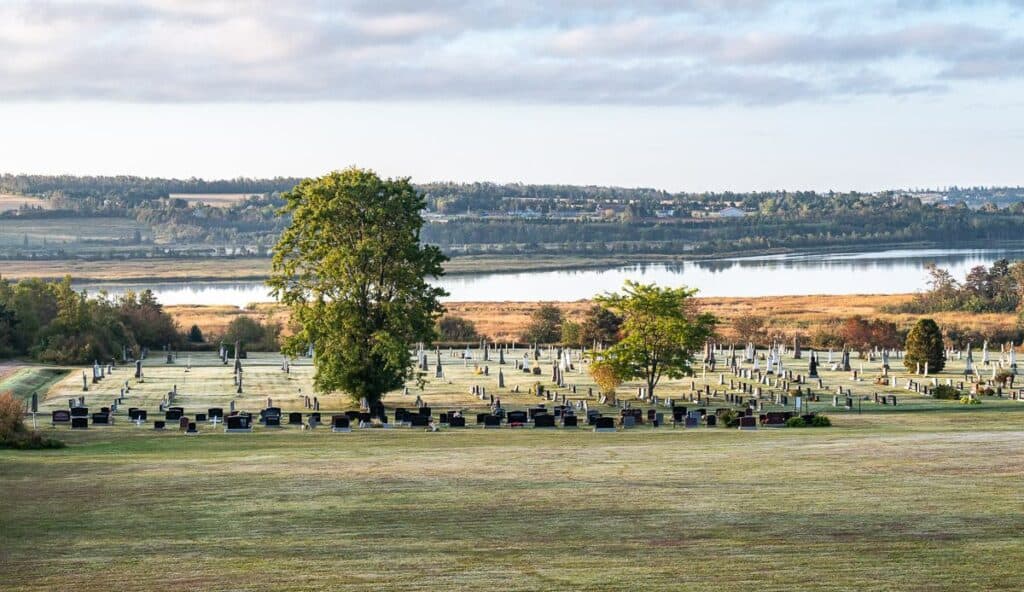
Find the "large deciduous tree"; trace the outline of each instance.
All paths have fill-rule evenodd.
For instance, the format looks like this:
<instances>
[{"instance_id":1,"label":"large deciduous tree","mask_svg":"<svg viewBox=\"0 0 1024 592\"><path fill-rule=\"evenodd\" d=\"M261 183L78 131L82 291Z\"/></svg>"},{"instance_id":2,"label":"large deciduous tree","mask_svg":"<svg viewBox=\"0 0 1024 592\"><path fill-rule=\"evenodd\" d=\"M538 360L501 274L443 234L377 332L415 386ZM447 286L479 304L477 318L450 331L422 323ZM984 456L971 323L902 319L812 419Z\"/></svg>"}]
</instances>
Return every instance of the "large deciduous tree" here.
<instances>
[{"instance_id":1,"label":"large deciduous tree","mask_svg":"<svg viewBox=\"0 0 1024 592\"><path fill-rule=\"evenodd\" d=\"M698 311L692 299L697 290L685 288L666 288L626 281L622 293L606 294L595 298L599 304L613 311L623 319L621 330L623 337L619 342L600 354L600 362L613 368L617 376L623 379L642 379L646 384L648 393L653 394L662 376L681 378L692 373L692 361L714 332L717 320L713 315Z\"/></svg>"},{"instance_id":2,"label":"large deciduous tree","mask_svg":"<svg viewBox=\"0 0 1024 592\"><path fill-rule=\"evenodd\" d=\"M313 386L320 392L344 391L355 400L365 397L372 405L388 391L400 387L415 374L409 349L417 341L429 342L435 337L435 320L443 310L439 300L446 292L429 284L427 279L442 276L444 257L437 247L420 244L424 201L406 178L382 179L373 171L351 168L316 179L306 179L282 197L287 201L282 211L293 218L275 247L269 284L280 301L290 306L298 329L285 343L285 352L295 355L314 343L316 367Z\"/></svg>"}]
</instances>

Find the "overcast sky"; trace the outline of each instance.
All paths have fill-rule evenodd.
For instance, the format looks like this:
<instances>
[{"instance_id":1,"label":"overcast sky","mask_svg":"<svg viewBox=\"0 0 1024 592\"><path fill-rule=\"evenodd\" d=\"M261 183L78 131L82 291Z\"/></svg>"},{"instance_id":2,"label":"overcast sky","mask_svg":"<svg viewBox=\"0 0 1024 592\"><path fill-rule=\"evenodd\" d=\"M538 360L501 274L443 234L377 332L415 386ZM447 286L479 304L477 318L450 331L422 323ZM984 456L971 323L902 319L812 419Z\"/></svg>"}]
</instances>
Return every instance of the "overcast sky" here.
<instances>
[{"instance_id":1,"label":"overcast sky","mask_svg":"<svg viewBox=\"0 0 1024 592\"><path fill-rule=\"evenodd\" d=\"M1024 1L883 0L792 2L769 0L584 0L496 2L485 0L248 1L152 0L0 0L0 171L17 172L223 177L237 176L314 175L353 164L417 180L556 182L700 190L789 188L848 189L1024 183Z\"/></svg>"}]
</instances>

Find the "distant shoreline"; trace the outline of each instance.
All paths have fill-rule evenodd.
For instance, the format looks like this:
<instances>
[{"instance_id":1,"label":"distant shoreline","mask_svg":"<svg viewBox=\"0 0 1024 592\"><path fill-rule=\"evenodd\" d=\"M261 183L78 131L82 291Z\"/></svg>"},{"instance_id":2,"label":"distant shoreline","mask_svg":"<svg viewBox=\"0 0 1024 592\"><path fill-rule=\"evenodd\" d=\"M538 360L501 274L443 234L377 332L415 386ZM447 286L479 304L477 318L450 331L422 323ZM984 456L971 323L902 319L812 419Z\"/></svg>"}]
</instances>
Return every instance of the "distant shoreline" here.
<instances>
[{"instance_id":1,"label":"distant shoreline","mask_svg":"<svg viewBox=\"0 0 1024 592\"><path fill-rule=\"evenodd\" d=\"M0 260L0 276L10 280L29 279L58 280L69 274L77 284L98 285L117 285L146 283L237 282L261 281L267 279L270 266L270 258L244 257L220 257L216 258L161 258L114 260L65 259L61 260ZM504 255L470 255L453 257L445 267L445 275L453 276L487 273L521 273L526 272L613 268L629 265L678 263L793 254L866 253L897 249L1012 249L1024 247L1023 241L1003 241L998 245L969 242L952 245L922 242L829 246L800 249L763 249L755 252L741 251L708 255L680 254L631 254L591 256L572 254Z\"/></svg>"}]
</instances>

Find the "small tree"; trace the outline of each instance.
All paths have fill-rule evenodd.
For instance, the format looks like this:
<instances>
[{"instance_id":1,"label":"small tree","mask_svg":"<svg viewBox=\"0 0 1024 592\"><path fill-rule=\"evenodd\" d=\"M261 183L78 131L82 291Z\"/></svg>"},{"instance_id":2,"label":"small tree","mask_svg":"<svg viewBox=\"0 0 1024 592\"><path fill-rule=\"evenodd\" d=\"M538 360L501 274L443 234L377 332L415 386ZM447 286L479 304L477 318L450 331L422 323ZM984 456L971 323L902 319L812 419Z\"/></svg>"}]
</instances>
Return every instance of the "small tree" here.
<instances>
[{"instance_id":1,"label":"small tree","mask_svg":"<svg viewBox=\"0 0 1024 592\"><path fill-rule=\"evenodd\" d=\"M566 346L573 347L579 347L583 345L581 335L581 324L572 321L566 320L562 322L561 331L561 343Z\"/></svg>"},{"instance_id":2,"label":"small tree","mask_svg":"<svg viewBox=\"0 0 1024 592\"><path fill-rule=\"evenodd\" d=\"M945 366L945 346L941 331L933 319L920 319L908 334L905 345L906 353L904 359L904 365L909 370L915 370L919 364L923 368L927 362L929 372L940 372Z\"/></svg>"},{"instance_id":3,"label":"small tree","mask_svg":"<svg viewBox=\"0 0 1024 592\"><path fill-rule=\"evenodd\" d=\"M623 339L602 354L602 359L613 366L616 375L623 379L641 378L646 384L648 394L652 396L661 377L680 378L692 373L692 362L696 353L701 350L714 331L717 321L713 315L697 311L692 299L697 290L685 288L664 288L627 281L621 294L616 293L599 296L597 301L623 317Z\"/></svg>"},{"instance_id":4,"label":"small tree","mask_svg":"<svg viewBox=\"0 0 1024 592\"><path fill-rule=\"evenodd\" d=\"M561 327L564 319L560 308L551 304L543 304L531 314L531 321L523 332L522 337L524 341L539 343L555 343L561 339Z\"/></svg>"},{"instance_id":5,"label":"small tree","mask_svg":"<svg viewBox=\"0 0 1024 592\"><path fill-rule=\"evenodd\" d=\"M622 322L621 318L613 312L602 306L594 304L586 313L580 327L580 340L584 345L596 342L607 345L617 341Z\"/></svg>"},{"instance_id":6,"label":"small tree","mask_svg":"<svg viewBox=\"0 0 1024 592\"><path fill-rule=\"evenodd\" d=\"M243 351L277 351L279 347L279 338L281 331L281 327L278 323L270 322L265 324L252 317L241 315L233 319L228 325L222 339L230 345L239 340L243 346Z\"/></svg>"},{"instance_id":7,"label":"small tree","mask_svg":"<svg viewBox=\"0 0 1024 592\"><path fill-rule=\"evenodd\" d=\"M590 364L589 371L601 393L610 397L614 397L617 389L623 382L622 378L617 374L614 365L603 360L597 360Z\"/></svg>"},{"instance_id":8,"label":"small tree","mask_svg":"<svg viewBox=\"0 0 1024 592\"><path fill-rule=\"evenodd\" d=\"M740 343L746 343L751 342L757 344L761 343L765 335L765 318L755 315L743 315L735 318L732 322L732 327Z\"/></svg>"},{"instance_id":9,"label":"small tree","mask_svg":"<svg viewBox=\"0 0 1024 592\"><path fill-rule=\"evenodd\" d=\"M476 328L475 323L462 317L454 315L446 315L438 320L437 326L439 335L442 340L452 342L467 342L480 340L480 336Z\"/></svg>"},{"instance_id":10,"label":"small tree","mask_svg":"<svg viewBox=\"0 0 1024 592\"><path fill-rule=\"evenodd\" d=\"M201 343L205 340L202 332L199 326L193 323L188 333L188 341L192 343Z\"/></svg>"}]
</instances>

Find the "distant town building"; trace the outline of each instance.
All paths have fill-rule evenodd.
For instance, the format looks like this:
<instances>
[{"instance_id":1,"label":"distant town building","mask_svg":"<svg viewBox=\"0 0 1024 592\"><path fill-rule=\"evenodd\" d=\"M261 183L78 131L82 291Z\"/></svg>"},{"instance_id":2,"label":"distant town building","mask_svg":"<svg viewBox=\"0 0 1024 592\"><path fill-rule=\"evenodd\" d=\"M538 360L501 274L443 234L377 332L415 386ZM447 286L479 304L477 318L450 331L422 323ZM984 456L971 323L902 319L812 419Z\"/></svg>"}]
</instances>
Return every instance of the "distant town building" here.
<instances>
[{"instance_id":1,"label":"distant town building","mask_svg":"<svg viewBox=\"0 0 1024 592\"><path fill-rule=\"evenodd\" d=\"M746 212L738 208L729 206L717 212L717 217L730 218L735 218L744 217L746 214Z\"/></svg>"}]
</instances>

